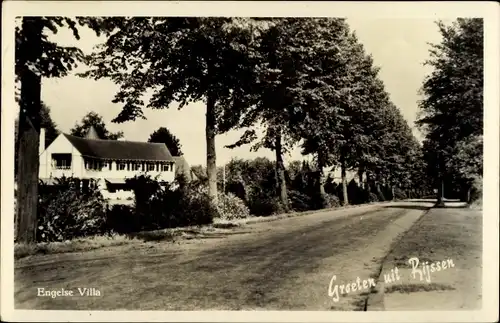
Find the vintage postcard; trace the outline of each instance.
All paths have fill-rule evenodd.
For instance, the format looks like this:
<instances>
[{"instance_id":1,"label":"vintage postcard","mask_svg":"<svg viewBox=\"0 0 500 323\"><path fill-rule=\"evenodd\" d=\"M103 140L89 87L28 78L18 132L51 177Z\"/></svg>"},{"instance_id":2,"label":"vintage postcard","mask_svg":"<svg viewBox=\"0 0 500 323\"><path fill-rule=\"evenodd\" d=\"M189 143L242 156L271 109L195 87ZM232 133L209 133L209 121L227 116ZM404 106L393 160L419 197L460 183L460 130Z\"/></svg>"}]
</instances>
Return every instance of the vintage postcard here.
<instances>
[{"instance_id":1,"label":"vintage postcard","mask_svg":"<svg viewBox=\"0 0 500 323\"><path fill-rule=\"evenodd\" d=\"M495 2L385 2L39 1L5 1L2 12L1 319L5 321L61 321L348 322L482 322L498 320L499 72L499 10Z\"/></svg>"}]
</instances>

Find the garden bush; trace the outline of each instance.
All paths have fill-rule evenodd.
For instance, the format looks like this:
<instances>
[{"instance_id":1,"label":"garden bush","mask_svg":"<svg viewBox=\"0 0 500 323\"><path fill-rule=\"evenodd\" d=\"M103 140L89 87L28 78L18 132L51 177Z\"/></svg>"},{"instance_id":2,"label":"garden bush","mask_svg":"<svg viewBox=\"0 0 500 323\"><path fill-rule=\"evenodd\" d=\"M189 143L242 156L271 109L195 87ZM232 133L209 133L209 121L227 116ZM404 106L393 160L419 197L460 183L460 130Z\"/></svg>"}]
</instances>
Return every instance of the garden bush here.
<instances>
[{"instance_id":1,"label":"garden bush","mask_svg":"<svg viewBox=\"0 0 500 323\"><path fill-rule=\"evenodd\" d=\"M288 191L288 197L290 201L291 206L294 211L296 211L300 212L309 210L311 207L311 198L307 195L301 192L293 190L289 190L291 191Z\"/></svg>"},{"instance_id":2,"label":"garden bush","mask_svg":"<svg viewBox=\"0 0 500 323\"><path fill-rule=\"evenodd\" d=\"M379 200L377 194L376 194L372 192L369 193L368 202L372 203L370 202L378 202Z\"/></svg>"},{"instance_id":3,"label":"garden bush","mask_svg":"<svg viewBox=\"0 0 500 323\"><path fill-rule=\"evenodd\" d=\"M128 205L119 205L114 205L107 210L106 227L109 233L113 233L126 234L141 231L141 219L135 211L134 213L134 208Z\"/></svg>"},{"instance_id":4,"label":"garden bush","mask_svg":"<svg viewBox=\"0 0 500 323\"><path fill-rule=\"evenodd\" d=\"M216 207L211 205L209 196L204 186L196 183L165 183L161 185L156 180L146 176L141 176L128 180L128 181L133 188L135 196L135 212L140 220L140 225L141 230L152 230L175 227L207 224L212 223L213 218L218 216Z\"/></svg>"},{"instance_id":5,"label":"garden bush","mask_svg":"<svg viewBox=\"0 0 500 323\"><path fill-rule=\"evenodd\" d=\"M328 208L340 207L341 205L341 203L339 197L335 195L326 193L325 198L327 202Z\"/></svg>"},{"instance_id":6,"label":"garden bush","mask_svg":"<svg viewBox=\"0 0 500 323\"><path fill-rule=\"evenodd\" d=\"M260 192L254 192L249 196L248 206L252 215L261 216L271 216L269 215L284 213L285 211L284 207L279 198L280 197L264 194Z\"/></svg>"},{"instance_id":7,"label":"garden bush","mask_svg":"<svg viewBox=\"0 0 500 323\"><path fill-rule=\"evenodd\" d=\"M250 211L242 199L231 193L224 194L218 194L218 202L217 209L218 207L219 218L225 220L230 220L246 218L250 216Z\"/></svg>"},{"instance_id":8,"label":"garden bush","mask_svg":"<svg viewBox=\"0 0 500 323\"><path fill-rule=\"evenodd\" d=\"M202 189L195 190L192 185L187 185L186 187L173 191L173 193L180 192L179 206L173 209L172 219L170 227L184 226L199 225L203 225L212 223L214 218L219 217L218 208L212 204L208 192L206 192ZM165 202L169 204L172 200L168 198L170 194L167 194Z\"/></svg>"},{"instance_id":9,"label":"garden bush","mask_svg":"<svg viewBox=\"0 0 500 323\"><path fill-rule=\"evenodd\" d=\"M106 229L106 202L96 186L90 186L88 190L84 192L80 189L80 180L73 178L64 178L56 179L56 185L51 186L40 183L39 188L39 195L37 227L37 241L42 242L63 241L81 237L105 233Z\"/></svg>"},{"instance_id":10,"label":"garden bush","mask_svg":"<svg viewBox=\"0 0 500 323\"><path fill-rule=\"evenodd\" d=\"M402 200L407 198L407 197L404 191L398 187L395 187L394 190L394 199L398 200Z\"/></svg>"}]
</instances>

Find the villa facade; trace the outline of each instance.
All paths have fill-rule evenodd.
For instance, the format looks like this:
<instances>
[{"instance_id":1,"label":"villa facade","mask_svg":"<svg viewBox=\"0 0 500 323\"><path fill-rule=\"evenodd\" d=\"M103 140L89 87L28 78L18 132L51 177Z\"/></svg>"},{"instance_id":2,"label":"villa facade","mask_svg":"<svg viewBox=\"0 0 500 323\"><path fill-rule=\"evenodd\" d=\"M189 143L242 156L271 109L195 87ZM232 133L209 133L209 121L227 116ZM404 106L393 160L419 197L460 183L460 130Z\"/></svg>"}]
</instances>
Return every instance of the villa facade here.
<instances>
[{"instance_id":1,"label":"villa facade","mask_svg":"<svg viewBox=\"0 0 500 323\"><path fill-rule=\"evenodd\" d=\"M153 143L118 140L109 140L99 139L96 134L95 129L91 128L85 138L78 137L67 134L60 134L45 150L43 147L45 130L41 128L40 148L39 157L40 161L39 174L40 180L47 183L53 183L54 179L65 176L77 178L82 180L82 185L87 185L92 180L97 180L104 197L110 199L133 199L133 192L126 184L126 179L141 175L149 175L161 182L172 182L182 171L190 180L192 178L189 166L183 157L172 156L166 145L162 143Z\"/></svg>"}]
</instances>

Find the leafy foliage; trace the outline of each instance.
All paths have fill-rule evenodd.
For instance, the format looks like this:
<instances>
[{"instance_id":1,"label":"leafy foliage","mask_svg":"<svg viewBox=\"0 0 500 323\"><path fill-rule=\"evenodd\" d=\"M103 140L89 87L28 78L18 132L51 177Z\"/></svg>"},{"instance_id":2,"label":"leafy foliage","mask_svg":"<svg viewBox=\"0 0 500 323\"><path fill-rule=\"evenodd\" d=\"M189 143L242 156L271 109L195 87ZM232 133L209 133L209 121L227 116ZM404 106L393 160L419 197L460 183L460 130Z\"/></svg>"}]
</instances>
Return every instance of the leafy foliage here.
<instances>
[{"instance_id":1,"label":"leafy foliage","mask_svg":"<svg viewBox=\"0 0 500 323\"><path fill-rule=\"evenodd\" d=\"M147 142L158 143L164 143L167 147L173 156L182 156L183 154L181 150L181 145L179 139L174 135L165 127L161 127L152 133L149 138Z\"/></svg>"},{"instance_id":2,"label":"leafy foliage","mask_svg":"<svg viewBox=\"0 0 500 323\"><path fill-rule=\"evenodd\" d=\"M87 192L80 189L80 180L73 178L62 178L57 179L56 186L47 186L43 184L40 185L40 194L38 206L38 220L37 241L63 241L85 236L94 235L104 233L106 218L106 204L96 185L90 186Z\"/></svg>"},{"instance_id":3,"label":"leafy foliage","mask_svg":"<svg viewBox=\"0 0 500 323\"><path fill-rule=\"evenodd\" d=\"M213 218L218 215L217 211L211 204L206 192L191 184L177 187L170 183L161 184L156 180L147 176L142 175L127 180L127 184L132 186L135 196L135 202L134 207L135 216L139 218L139 231L152 230L192 225L199 225L211 223Z\"/></svg>"},{"instance_id":4,"label":"leafy foliage","mask_svg":"<svg viewBox=\"0 0 500 323\"><path fill-rule=\"evenodd\" d=\"M108 130L102 117L98 113L91 111L85 115L82 119L79 124L77 123L70 131L71 135L82 137L86 136L91 126L95 129L100 139L116 140L123 137L123 132L119 132L113 133Z\"/></svg>"},{"instance_id":5,"label":"leafy foliage","mask_svg":"<svg viewBox=\"0 0 500 323\"><path fill-rule=\"evenodd\" d=\"M103 18L91 17L77 17L74 19L67 17L22 17L22 24L19 22L15 29L16 37L16 61L15 72L17 77L23 74L25 70L29 70L42 77L61 77L65 76L76 67L78 63L84 60L84 54L78 47L64 47L48 40L49 34L56 34L60 28L69 28L73 32L73 36L78 40L80 39L79 30L80 27L86 27L92 29L98 36L105 27ZM38 30L42 30L41 39L41 46L42 50L41 57L33 58L29 47L33 36Z\"/></svg>"},{"instance_id":6,"label":"leafy foliage","mask_svg":"<svg viewBox=\"0 0 500 323\"><path fill-rule=\"evenodd\" d=\"M238 121L246 105L247 89L246 81L253 70L253 66L250 62L248 47L252 39L252 29L240 18L206 17L189 18L179 17L114 17L106 19L114 28L110 36L88 60L92 68L82 76L98 79L108 78L121 87L112 102L124 104L122 110L113 122L122 122L144 118L142 107L157 109L168 108L175 100L181 109L189 103L204 100L207 106L206 120L207 172L210 197L216 202L217 197L216 172L215 136L232 129ZM144 98L148 91L151 95L147 103Z\"/></svg>"},{"instance_id":7,"label":"leafy foliage","mask_svg":"<svg viewBox=\"0 0 500 323\"><path fill-rule=\"evenodd\" d=\"M426 139L424 145L428 174L436 179L436 185L442 180L449 186L464 185L467 191L473 185L474 179L482 176L483 90L483 20L479 18L459 18L448 26L439 21L437 25L443 37L442 42L438 44L433 44L430 51L431 59L426 63L434 68L433 72L424 82L422 88L423 99L420 103L420 117L417 123L426 134Z\"/></svg>"},{"instance_id":8,"label":"leafy foliage","mask_svg":"<svg viewBox=\"0 0 500 323\"><path fill-rule=\"evenodd\" d=\"M310 210L311 202L311 198L307 195L299 191L291 190L288 192L288 196L290 200L292 209L299 212L304 211Z\"/></svg>"}]
</instances>

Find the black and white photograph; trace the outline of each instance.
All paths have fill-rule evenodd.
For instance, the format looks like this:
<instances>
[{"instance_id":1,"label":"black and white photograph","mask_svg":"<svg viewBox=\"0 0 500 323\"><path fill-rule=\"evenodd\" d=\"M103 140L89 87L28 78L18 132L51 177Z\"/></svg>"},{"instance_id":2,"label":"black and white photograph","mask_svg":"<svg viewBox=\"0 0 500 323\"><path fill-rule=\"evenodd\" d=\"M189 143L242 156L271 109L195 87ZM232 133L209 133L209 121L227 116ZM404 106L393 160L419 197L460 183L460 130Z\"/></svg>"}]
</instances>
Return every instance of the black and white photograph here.
<instances>
[{"instance_id":1,"label":"black and white photograph","mask_svg":"<svg viewBox=\"0 0 500 323\"><path fill-rule=\"evenodd\" d=\"M116 311L124 320L235 321L336 321L343 315L351 319L373 322L392 320L461 321L498 320L498 5L479 2L476 12L454 2L434 7L430 1L428 15L401 3L353 4L354 10L338 11L349 4L266 3L208 2L169 3L112 1L53 4L50 10L42 2L6 3L2 31L2 281L2 321L20 320L19 311L36 320L63 320L56 311L69 311L63 321L110 320ZM152 311L164 314L149 318L140 311ZM380 9L394 7L393 15Z\"/></svg>"}]
</instances>

